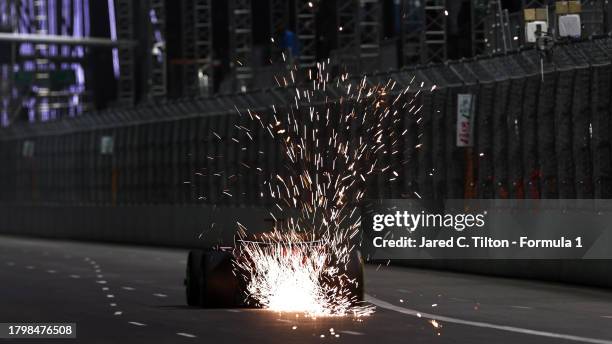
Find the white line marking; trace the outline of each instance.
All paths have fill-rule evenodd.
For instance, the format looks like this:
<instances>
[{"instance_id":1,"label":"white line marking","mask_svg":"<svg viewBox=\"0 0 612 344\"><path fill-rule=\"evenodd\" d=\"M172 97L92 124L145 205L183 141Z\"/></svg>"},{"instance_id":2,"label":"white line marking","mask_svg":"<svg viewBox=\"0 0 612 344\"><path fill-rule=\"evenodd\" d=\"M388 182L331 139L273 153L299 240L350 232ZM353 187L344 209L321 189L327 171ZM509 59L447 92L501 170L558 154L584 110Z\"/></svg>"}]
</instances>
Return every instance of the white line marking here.
<instances>
[{"instance_id":1,"label":"white line marking","mask_svg":"<svg viewBox=\"0 0 612 344\"><path fill-rule=\"evenodd\" d=\"M35 269L35 267L30 265L25 267L27 268L25 269L31 270Z\"/></svg>"},{"instance_id":2,"label":"white line marking","mask_svg":"<svg viewBox=\"0 0 612 344\"><path fill-rule=\"evenodd\" d=\"M101 281L97 281L96 283L100 284L104 284L108 283L104 280L99 280Z\"/></svg>"},{"instance_id":3,"label":"white line marking","mask_svg":"<svg viewBox=\"0 0 612 344\"><path fill-rule=\"evenodd\" d=\"M612 316L601 316L604 318L612 319Z\"/></svg>"},{"instance_id":4,"label":"white line marking","mask_svg":"<svg viewBox=\"0 0 612 344\"><path fill-rule=\"evenodd\" d=\"M347 331L339 331L340 333L352 335L360 336L364 335L364 333L352 331L345 330Z\"/></svg>"},{"instance_id":5,"label":"white line marking","mask_svg":"<svg viewBox=\"0 0 612 344\"><path fill-rule=\"evenodd\" d=\"M139 322L130 322L128 323L136 326L142 326L140 327L145 326L147 325Z\"/></svg>"},{"instance_id":6,"label":"white line marking","mask_svg":"<svg viewBox=\"0 0 612 344\"><path fill-rule=\"evenodd\" d=\"M122 287L122 289L126 290L131 291L135 290L134 288L126 286Z\"/></svg>"},{"instance_id":7,"label":"white line marking","mask_svg":"<svg viewBox=\"0 0 612 344\"><path fill-rule=\"evenodd\" d=\"M433 319L440 321L464 325L498 330L545 337L585 343L604 344L612 344L611 340L598 339L564 334L533 330L510 326L492 324L483 322L463 320L461 319L444 316L440 316L432 314L420 312L410 309L397 306L382 300L377 299L369 295L366 295L366 300L371 303L381 308L398 312L404 314L414 316L418 316L418 314L425 318Z\"/></svg>"},{"instance_id":8,"label":"white line marking","mask_svg":"<svg viewBox=\"0 0 612 344\"><path fill-rule=\"evenodd\" d=\"M104 291L108 291L110 289L107 287L102 287L103 292Z\"/></svg>"},{"instance_id":9,"label":"white line marking","mask_svg":"<svg viewBox=\"0 0 612 344\"><path fill-rule=\"evenodd\" d=\"M114 312L114 315L117 316L122 315L122 311L118 311Z\"/></svg>"},{"instance_id":10,"label":"white line marking","mask_svg":"<svg viewBox=\"0 0 612 344\"><path fill-rule=\"evenodd\" d=\"M56 270L47 270L47 272L51 274L55 274L56 272Z\"/></svg>"},{"instance_id":11,"label":"white line marking","mask_svg":"<svg viewBox=\"0 0 612 344\"><path fill-rule=\"evenodd\" d=\"M232 309L228 309L225 311L234 313L238 313L242 312L240 310Z\"/></svg>"},{"instance_id":12,"label":"white line marking","mask_svg":"<svg viewBox=\"0 0 612 344\"><path fill-rule=\"evenodd\" d=\"M511 308L520 309L524 309L529 310L533 309L533 307L525 306L510 306Z\"/></svg>"},{"instance_id":13,"label":"white line marking","mask_svg":"<svg viewBox=\"0 0 612 344\"><path fill-rule=\"evenodd\" d=\"M112 307L114 307L118 304L114 303L110 303L111 308Z\"/></svg>"},{"instance_id":14,"label":"white line marking","mask_svg":"<svg viewBox=\"0 0 612 344\"><path fill-rule=\"evenodd\" d=\"M471 300L462 298L451 297L450 299L449 297L449 300L459 302L471 302Z\"/></svg>"},{"instance_id":15,"label":"white line marking","mask_svg":"<svg viewBox=\"0 0 612 344\"><path fill-rule=\"evenodd\" d=\"M103 278L104 276L100 274L96 276L98 277L96 278Z\"/></svg>"},{"instance_id":16,"label":"white line marking","mask_svg":"<svg viewBox=\"0 0 612 344\"><path fill-rule=\"evenodd\" d=\"M163 298L167 297L167 295L159 293L154 293L156 294L152 294L157 297Z\"/></svg>"},{"instance_id":17,"label":"white line marking","mask_svg":"<svg viewBox=\"0 0 612 344\"><path fill-rule=\"evenodd\" d=\"M107 298L114 298L114 295L113 294L109 294L108 293Z\"/></svg>"},{"instance_id":18,"label":"white line marking","mask_svg":"<svg viewBox=\"0 0 612 344\"><path fill-rule=\"evenodd\" d=\"M78 275L70 275L69 277L71 278L78 279L81 277Z\"/></svg>"},{"instance_id":19,"label":"white line marking","mask_svg":"<svg viewBox=\"0 0 612 344\"><path fill-rule=\"evenodd\" d=\"M196 338L196 336L192 334L180 332L179 333L175 333L179 336L181 336L189 338Z\"/></svg>"}]
</instances>

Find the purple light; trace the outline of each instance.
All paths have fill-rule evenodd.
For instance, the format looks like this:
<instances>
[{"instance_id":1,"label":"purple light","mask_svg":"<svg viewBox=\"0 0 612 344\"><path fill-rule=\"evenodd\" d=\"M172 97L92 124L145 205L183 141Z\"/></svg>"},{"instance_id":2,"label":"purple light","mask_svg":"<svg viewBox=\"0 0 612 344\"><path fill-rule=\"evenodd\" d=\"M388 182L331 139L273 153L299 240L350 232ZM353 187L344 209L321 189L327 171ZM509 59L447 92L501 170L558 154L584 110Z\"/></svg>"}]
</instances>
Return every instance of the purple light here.
<instances>
[{"instance_id":1,"label":"purple light","mask_svg":"<svg viewBox=\"0 0 612 344\"><path fill-rule=\"evenodd\" d=\"M115 41L117 40L116 21L115 11L114 0L108 0L109 19L111 40ZM115 78L119 78L120 74L119 57L117 48L113 48L112 50L113 62L113 66Z\"/></svg>"},{"instance_id":2,"label":"purple light","mask_svg":"<svg viewBox=\"0 0 612 344\"><path fill-rule=\"evenodd\" d=\"M57 34L57 22L56 13L55 8L56 10L56 0L48 0L48 30L50 34ZM58 46L54 45L50 47L49 51L49 55L52 56L57 56L58 50Z\"/></svg>"},{"instance_id":3,"label":"purple light","mask_svg":"<svg viewBox=\"0 0 612 344\"><path fill-rule=\"evenodd\" d=\"M90 17L89 0L84 0L84 19L85 23L84 24L84 28L85 36L90 36Z\"/></svg>"}]
</instances>

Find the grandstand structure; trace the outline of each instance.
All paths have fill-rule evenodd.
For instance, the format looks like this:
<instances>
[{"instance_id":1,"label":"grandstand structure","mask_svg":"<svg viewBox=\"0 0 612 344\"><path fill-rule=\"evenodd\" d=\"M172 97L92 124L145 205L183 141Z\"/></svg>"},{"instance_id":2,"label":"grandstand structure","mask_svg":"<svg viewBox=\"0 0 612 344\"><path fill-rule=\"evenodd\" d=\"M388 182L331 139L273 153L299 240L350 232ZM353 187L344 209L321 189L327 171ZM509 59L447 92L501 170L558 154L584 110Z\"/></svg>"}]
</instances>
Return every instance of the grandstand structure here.
<instances>
[{"instance_id":1,"label":"grandstand structure","mask_svg":"<svg viewBox=\"0 0 612 344\"><path fill-rule=\"evenodd\" d=\"M446 0L402 0L391 2L376 0L327 1L319 0L232 0L224 2L211 0L191 0L180 2L157 0L110 0L103 4L82 0L43 0L32 2L21 0L0 0L0 37L6 49L0 61L2 82L0 109L1 125L7 126L16 121L38 122L76 116L94 109L121 108L161 103L174 99L200 97L220 93L245 92L277 85L276 74L297 67L296 77L301 78L320 61L327 61L334 77L342 73L382 72L399 68L446 61L449 56L464 57L503 53L529 46L525 39L525 17L522 11L509 12L506 1L463 0L451 3ZM608 2L601 0L581 0L582 37L605 34L610 27ZM558 20L554 0L522 0L520 9L546 8L550 15L550 29L556 30ZM73 39L84 44L61 44L50 41L36 43L26 35L55 36ZM117 44L111 48L106 44L87 44L87 40L104 39L114 42L138 42L135 46ZM461 34L465 41L449 44L449 39L455 40ZM457 53L457 44L471 47Z\"/></svg>"}]
</instances>

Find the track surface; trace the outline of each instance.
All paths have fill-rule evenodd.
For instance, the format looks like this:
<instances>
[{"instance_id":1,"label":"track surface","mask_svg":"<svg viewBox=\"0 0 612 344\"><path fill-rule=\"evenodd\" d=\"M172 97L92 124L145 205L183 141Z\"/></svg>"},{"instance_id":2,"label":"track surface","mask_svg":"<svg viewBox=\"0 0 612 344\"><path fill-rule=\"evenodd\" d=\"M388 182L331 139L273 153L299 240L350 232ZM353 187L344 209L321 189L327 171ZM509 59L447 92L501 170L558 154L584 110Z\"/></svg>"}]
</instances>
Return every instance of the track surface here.
<instances>
[{"instance_id":1,"label":"track surface","mask_svg":"<svg viewBox=\"0 0 612 344\"><path fill-rule=\"evenodd\" d=\"M185 306L182 282L185 268L186 251L166 249L0 237L0 322L76 322L78 338L69 340L5 340L0 342L29 343L320 343L328 342L367 343L595 343L612 344L612 292L600 290L542 283L400 268L369 266L366 270L366 290L370 301L378 305L376 314L362 320L347 318L325 318L311 319L297 318L295 314L278 314L262 310L242 309L196 309ZM430 318L436 318L443 327L435 329L430 322Z\"/></svg>"}]
</instances>

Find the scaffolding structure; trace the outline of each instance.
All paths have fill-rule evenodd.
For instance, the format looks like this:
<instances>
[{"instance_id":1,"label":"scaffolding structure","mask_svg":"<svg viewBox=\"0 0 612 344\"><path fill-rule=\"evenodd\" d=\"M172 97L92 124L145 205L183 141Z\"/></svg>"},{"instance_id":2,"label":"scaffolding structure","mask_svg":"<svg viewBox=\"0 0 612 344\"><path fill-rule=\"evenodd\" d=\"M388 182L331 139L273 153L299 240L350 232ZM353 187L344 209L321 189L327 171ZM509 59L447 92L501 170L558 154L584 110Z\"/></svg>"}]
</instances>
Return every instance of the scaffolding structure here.
<instances>
[{"instance_id":1,"label":"scaffolding structure","mask_svg":"<svg viewBox=\"0 0 612 344\"><path fill-rule=\"evenodd\" d=\"M281 62L283 58L281 58L283 34L286 29L288 29L289 19L288 17L289 13L289 2L286 0L270 0L270 30L271 36L274 40L271 45L271 56L273 62Z\"/></svg>"},{"instance_id":2,"label":"scaffolding structure","mask_svg":"<svg viewBox=\"0 0 612 344\"><path fill-rule=\"evenodd\" d=\"M232 0L229 4L230 42L230 64L234 75L235 85L234 89L242 92L246 91L253 76L252 65L252 4L251 0Z\"/></svg>"},{"instance_id":3,"label":"scaffolding structure","mask_svg":"<svg viewBox=\"0 0 612 344\"><path fill-rule=\"evenodd\" d=\"M149 87L149 99L165 99L167 92L167 60L165 36L166 32L166 17L165 4L164 0L149 0L149 38L151 46L150 56Z\"/></svg>"},{"instance_id":4,"label":"scaffolding structure","mask_svg":"<svg viewBox=\"0 0 612 344\"><path fill-rule=\"evenodd\" d=\"M335 53L336 62L350 70L354 70L358 68L359 62L360 35L359 8L359 0L349 0L345 1L336 1L336 18L338 25L337 35L336 39L338 48Z\"/></svg>"},{"instance_id":5,"label":"scaffolding structure","mask_svg":"<svg viewBox=\"0 0 612 344\"><path fill-rule=\"evenodd\" d=\"M112 53L115 54L118 52L118 58L115 58L115 63L118 63L117 77L118 81L118 105L123 106L133 106L135 103L135 77L134 50L128 47L120 47ZM115 5L116 9L112 7L108 9L114 13L110 19L112 27L114 16L116 16L116 39L123 40L134 40L134 12L132 0L116 0Z\"/></svg>"},{"instance_id":6,"label":"scaffolding structure","mask_svg":"<svg viewBox=\"0 0 612 344\"><path fill-rule=\"evenodd\" d=\"M379 61L381 32L380 28L382 17L380 0L360 0L359 12L360 12L359 18L360 38L360 56L362 63L361 69L367 71L374 70Z\"/></svg>"},{"instance_id":7,"label":"scaffolding structure","mask_svg":"<svg viewBox=\"0 0 612 344\"><path fill-rule=\"evenodd\" d=\"M416 64L421 63L425 64L433 62L442 62L447 58L446 9L446 0L404 0L402 8L402 34L403 58L405 64Z\"/></svg>"},{"instance_id":8,"label":"scaffolding structure","mask_svg":"<svg viewBox=\"0 0 612 344\"><path fill-rule=\"evenodd\" d=\"M300 53L297 59L298 66L302 68L309 68L314 66L316 61L316 28L315 24L316 10L316 5L315 1L303 0L295 0L296 35L300 45Z\"/></svg>"},{"instance_id":9,"label":"scaffolding structure","mask_svg":"<svg viewBox=\"0 0 612 344\"><path fill-rule=\"evenodd\" d=\"M489 51L490 44L487 38L487 31L491 30L491 23L488 2L488 0L471 0L471 32L472 54L474 56L482 55Z\"/></svg>"},{"instance_id":10,"label":"scaffolding structure","mask_svg":"<svg viewBox=\"0 0 612 344\"><path fill-rule=\"evenodd\" d=\"M191 97L205 95L209 95L212 84L212 53L213 49L212 44L213 40L212 33L212 15L211 0L187 0L183 2L182 19L182 56L185 60L183 71L184 95Z\"/></svg>"},{"instance_id":11,"label":"scaffolding structure","mask_svg":"<svg viewBox=\"0 0 612 344\"><path fill-rule=\"evenodd\" d=\"M583 29L583 36L600 35L606 33L606 25L605 20L606 6L608 6L608 0L582 0L582 6L581 21Z\"/></svg>"}]
</instances>

